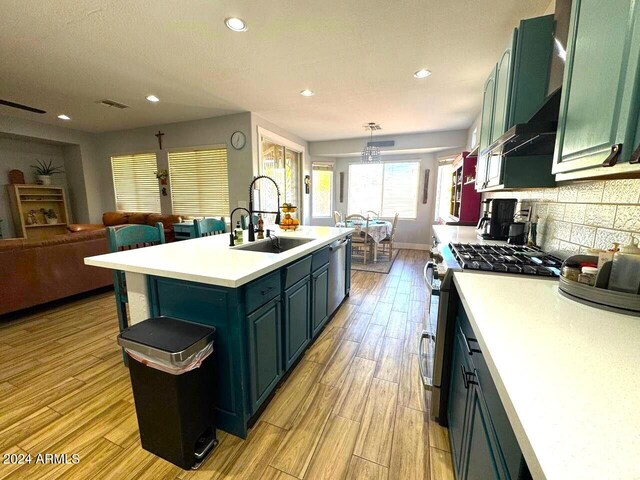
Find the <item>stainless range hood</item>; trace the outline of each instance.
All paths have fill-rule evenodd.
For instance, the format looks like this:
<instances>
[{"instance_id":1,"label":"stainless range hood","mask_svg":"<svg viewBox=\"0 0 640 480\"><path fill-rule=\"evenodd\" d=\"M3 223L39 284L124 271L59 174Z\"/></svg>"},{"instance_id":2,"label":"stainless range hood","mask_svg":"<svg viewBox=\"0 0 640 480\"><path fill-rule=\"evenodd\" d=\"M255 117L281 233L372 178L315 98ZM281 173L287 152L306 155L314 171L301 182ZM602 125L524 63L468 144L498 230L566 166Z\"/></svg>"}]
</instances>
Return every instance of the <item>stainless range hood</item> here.
<instances>
[{"instance_id":1,"label":"stainless range hood","mask_svg":"<svg viewBox=\"0 0 640 480\"><path fill-rule=\"evenodd\" d=\"M528 156L553 155L555 143L561 94L561 87L546 99L547 100L538 112L526 123L516 124L480 153L483 155L494 156Z\"/></svg>"}]
</instances>

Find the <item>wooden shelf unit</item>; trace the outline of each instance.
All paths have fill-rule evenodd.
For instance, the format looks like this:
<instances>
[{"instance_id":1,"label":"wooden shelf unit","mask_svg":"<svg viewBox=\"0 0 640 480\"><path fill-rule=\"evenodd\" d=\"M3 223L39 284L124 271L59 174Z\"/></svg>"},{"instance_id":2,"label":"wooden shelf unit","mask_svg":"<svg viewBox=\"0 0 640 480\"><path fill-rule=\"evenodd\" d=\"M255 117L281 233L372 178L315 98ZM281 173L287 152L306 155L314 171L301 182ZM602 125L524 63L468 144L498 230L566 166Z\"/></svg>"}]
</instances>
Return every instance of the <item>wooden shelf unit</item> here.
<instances>
[{"instance_id":1,"label":"wooden shelf unit","mask_svg":"<svg viewBox=\"0 0 640 480\"><path fill-rule=\"evenodd\" d=\"M52 186L22 184L20 185L7 185L11 206L16 235L31 239L43 239L66 233L69 219L65 189L60 186ZM58 220L55 224L48 224L40 209L51 209L56 212ZM28 213L34 209L38 224L27 225Z\"/></svg>"}]
</instances>

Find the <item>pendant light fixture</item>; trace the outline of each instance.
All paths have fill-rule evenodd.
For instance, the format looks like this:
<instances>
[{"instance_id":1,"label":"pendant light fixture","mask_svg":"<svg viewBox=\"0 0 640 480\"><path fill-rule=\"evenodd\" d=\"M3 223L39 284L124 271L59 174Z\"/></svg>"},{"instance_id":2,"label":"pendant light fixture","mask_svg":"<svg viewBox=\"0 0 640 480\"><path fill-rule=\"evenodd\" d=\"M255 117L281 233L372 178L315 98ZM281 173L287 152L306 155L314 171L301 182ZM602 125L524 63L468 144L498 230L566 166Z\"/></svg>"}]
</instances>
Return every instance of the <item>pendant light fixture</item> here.
<instances>
[{"instance_id":1,"label":"pendant light fixture","mask_svg":"<svg viewBox=\"0 0 640 480\"><path fill-rule=\"evenodd\" d=\"M363 127L370 132L370 140L365 146L362 152L361 157L361 162L365 164L380 163L381 161L381 153L379 148L373 144L372 136L374 130L381 130L381 126L372 121L367 124Z\"/></svg>"}]
</instances>

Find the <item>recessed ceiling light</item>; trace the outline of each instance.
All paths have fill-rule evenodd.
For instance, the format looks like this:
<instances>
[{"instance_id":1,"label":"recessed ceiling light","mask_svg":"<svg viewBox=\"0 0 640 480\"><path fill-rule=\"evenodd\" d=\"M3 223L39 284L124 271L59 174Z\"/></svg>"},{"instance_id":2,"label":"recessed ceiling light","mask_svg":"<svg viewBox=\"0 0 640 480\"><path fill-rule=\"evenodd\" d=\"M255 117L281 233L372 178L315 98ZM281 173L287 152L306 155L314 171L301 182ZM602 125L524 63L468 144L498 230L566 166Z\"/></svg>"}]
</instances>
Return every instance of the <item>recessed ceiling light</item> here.
<instances>
[{"instance_id":1,"label":"recessed ceiling light","mask_svg":"<svg viewBox=\"0 0 640 480\"><path fill-rule=\"evenodd\" d=\"M148 95L146 98L149 102L156 103L160 101L160 100L157 96L153 95Z\"/></svg>"},{"instance_id":2,"label":"recessed ceiling light","mask_svg":"<svg viewBox=\"0 0 640 480\"><path fill-rule=\"evenodd\" d=\"M58 119L65 120L71 120L71 119L68 115L64 114L61 114L57 116Z\"/></svg>"},{"instance_id":3,"label":"recessed ceiling light","mask_svg":"<svg viewBox=\"0 0 640 480\"><path fill-rule=\"evenodd\" d=\"M315 92L312 91L308 89L305 89L300 92L301 95L306 97L310 97L315 95Z\"/></svg>"},{"instance_id":4,"label":"recessed ceiling light","mask_svg":"<svg viewBox=\"0 0 640 480\"><path fill-rule=\"evenodd\" d=\"M231 30L237 32L243 32L247 30L247 26L244 20L236 17L230 17L225 19L225 25Z\"/></svg>"},{"instance_id":5,"label":"recessed ceiling light","mask_svg":"<svg viewBox=\"0 0 640 480\"><path fill-rule=\"evenodd\" d=\"M421 79L429 77L432 73L432 72L426 69L422 69L415 72L414 75L415 78Z\"/></svg>"}]
</instances>

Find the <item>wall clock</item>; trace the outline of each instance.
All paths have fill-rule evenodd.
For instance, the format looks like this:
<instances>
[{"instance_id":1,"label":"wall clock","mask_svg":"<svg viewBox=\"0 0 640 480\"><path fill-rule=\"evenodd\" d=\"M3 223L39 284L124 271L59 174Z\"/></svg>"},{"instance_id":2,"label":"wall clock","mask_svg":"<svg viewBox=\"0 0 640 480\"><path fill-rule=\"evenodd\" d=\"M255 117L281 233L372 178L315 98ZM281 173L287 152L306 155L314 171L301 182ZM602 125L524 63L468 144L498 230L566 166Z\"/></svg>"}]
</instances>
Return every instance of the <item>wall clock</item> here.
<instances>
[{"instance_id":1,"label":"wall clock","mask_svg":"<svg viewBox=\"0 0 640 480\"><path fill-rule=\"evenodd\" d=\"M231 139L231 144L233 148L237 150L241 150L246 144L246 137L244 133L240 131L237 131L232 134Z\"/></svg>"}]
</instances>

